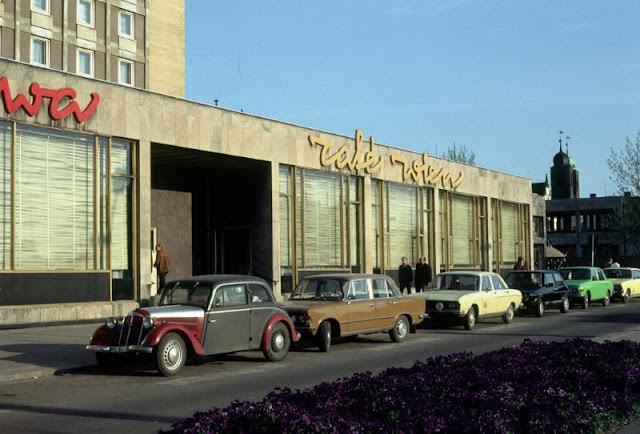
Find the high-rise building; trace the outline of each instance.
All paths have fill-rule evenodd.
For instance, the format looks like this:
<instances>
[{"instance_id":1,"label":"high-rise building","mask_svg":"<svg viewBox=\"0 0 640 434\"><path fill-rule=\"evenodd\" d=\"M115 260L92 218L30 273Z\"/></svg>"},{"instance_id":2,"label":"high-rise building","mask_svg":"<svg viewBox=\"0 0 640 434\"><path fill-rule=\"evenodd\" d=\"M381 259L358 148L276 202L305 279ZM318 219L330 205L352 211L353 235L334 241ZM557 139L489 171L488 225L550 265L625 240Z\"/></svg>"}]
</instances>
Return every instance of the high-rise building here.
<instances>
[{"instance_id":1,"label":"high-rise building","mask_svg":"<svg viewBox=\"0 0 640 434\"><path fill-rule=\"evenodd\" d=\"M160 1L138 0L0 0L0 56L35 65L180 97L185 96L185 13L184 0L164 0Z\"/></svg>"}]
</instances>

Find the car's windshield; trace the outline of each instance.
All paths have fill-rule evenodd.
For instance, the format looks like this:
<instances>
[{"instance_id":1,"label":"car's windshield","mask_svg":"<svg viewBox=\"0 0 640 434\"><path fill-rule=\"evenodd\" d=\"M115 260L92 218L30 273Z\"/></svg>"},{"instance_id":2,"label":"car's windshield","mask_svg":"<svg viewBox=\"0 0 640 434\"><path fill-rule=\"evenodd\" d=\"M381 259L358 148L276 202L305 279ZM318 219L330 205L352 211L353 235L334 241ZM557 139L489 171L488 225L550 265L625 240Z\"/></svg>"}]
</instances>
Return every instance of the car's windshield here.
<instances>
[{"instance_id":1,"label":"car's windshield","mask_svg":"<svg viewBox=\"0 0 640 434\"><path fill-rule=\"evenodd\" d=\"M582 268L572 269L568 268L566 269L561 269L560 272L565 280L591 280L591 270Z\"/></svg>"},{"instance_id":2,"label":"car's windshield","mask_svg":"<svg viewBox=\"0 0 640 434\"><path fill-rule=\"evenodd\" d=\"M604 270L606 277L611 278L626 278L630 279L632 278L632 274L631 270L615 268L609 268Z\"/></svg>"},{"instance_id":3,"label":"car's windshield","mask_svg":"<svg viewBox=\"0 0 640 434\"><path fill-rule=\"evenodd\" d=\"M338 300L343 300L347 281L345 279L333 278L314 278L312 279L305 279L301 280L290 296L291 300L300 299Z\"/></svg>"},{"instance_id":4,"label":"car's windshield","mask_svg":"<svg viewBox=\"0 0 640 434\"><path fill-rule=\"evenodd\" d=\"M180 282L182 281L176 281L168 284L163 291L159 304L160 306L169 305L191 305L201 307L205 309L207 308L212 288L211 284L194 281Z\"/></svg>"},{"instance_id":5,"label":"car's windshield","mask_svg":"<svg viewBox=\"0 0 640 434\"><path fill-rule=\"evenodd\" d=\"M506 275L505 280L509 288L522 289L534 289L542 287L542 273L534 272L512 272Z\"/></svg>"},{"instance_id":6,"label":"car's windshield","mask_svg":"<svg viewBox=\"0 0 640 434\"><path fill-rule=\"evenodd\" d=\"M477 291L479 287L480 278L478 275L464 274L446 274L437 276L436 281L432 288L439 289L464 290L467 291Z\"/></svg>"}]
</instances>

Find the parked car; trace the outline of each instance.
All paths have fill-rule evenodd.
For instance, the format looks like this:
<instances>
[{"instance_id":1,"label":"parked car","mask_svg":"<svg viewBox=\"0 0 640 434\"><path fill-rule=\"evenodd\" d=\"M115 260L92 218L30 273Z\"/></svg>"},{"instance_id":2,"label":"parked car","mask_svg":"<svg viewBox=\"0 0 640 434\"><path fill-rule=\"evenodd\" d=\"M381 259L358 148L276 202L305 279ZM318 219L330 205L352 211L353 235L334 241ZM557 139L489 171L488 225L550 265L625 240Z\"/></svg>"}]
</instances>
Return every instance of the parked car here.
<instances>
[{"instance_id":1,"label":"parked car","mask_svg":"<svg viewBox=\"0 0 640 434\"><path fill-rule=\"evenodd\" d=\"M625 303L629 302L630 298L640 296L640 269L629 267L623 267L619 268L606 268L603 270L606 276L614 285L613 290L612 299L618 299Z\"/></svg>"},{"instance_id":2,"label":"parked car","mask_svg":"<svg viewBox=\"0 0 640 434\"><path fill-rule=\"evenodd\" d=\"M234 275L207 275L187 278L169 282L163 290L157 306L136 309L121 319L111 318L102 326L96 330L86 350L95 352L98 364L106 368L113 368L121 365L128 355L151 355L160 373L166 376L174 375L182 369L188 356L196 355L200 356L261 349L268 360L277 361L284 359L288 353L291 343L298 341L299 337L289 315L275 300L268 284L262 279L250 276Z\"/></svg>"},{"instance_id":3,"label":"parked car","mask_svg":"<svg viewBox=\"0 0 640 434\"><path fill-rule=\"evenodd\" d=\"M510 323L513 319L516 310L522 302L522 293L517 289L510 288L499 274L490 272L462 271L444 272L437 275L430 288L426 291L411 296L426 300L425 310L430 319L452 319L462 323L467 330L473 329L478 319L501 316L504 323Z\"/></svg>"},{"instance_id":4,"label":"parked car","mask_svg":"<svg viewBox=\"0 0 640 434\"><path fill-rule=\"evenodd\" d=\"M505 281L510 288L518 289L523 295L523 300L518 310L525 312L532 312L538 317L542 317L546 308L559 308L561 313L565 313L569 311L571 294L569 289L561 274L557 271L549 270L516 270L508 272L505 276Z\"/></svg>"},{"instance_id":5,"label":"parked car","mask_svg":"<svg viewBox=\"0 0 640 434\"><path fill-rule=\"evenodd\" d=\"M583 309L587 309L590 303L597 301L601 302L603 306L607 306L613 293L613 283L607 279L602 269L597 267L579 266L564 267L560 271L567 284L571 291L571 299L572 303L579 304Z\"/></svg>"},{"instance_id":6,"label":"parked car","mask_svg":"<svg viewBox=\"0 0 640 434\"><path fill-rule=\"evenodd\" d=\"M370 274L339 274L311 275L301 279L283 306L290 314L297 330L303 337L313 341L324 352L329 350L334 338L387 331L394 342L404 341L410 333L414 333L416 325L423 320L424 310L423 303L416 299L401 296L394 281L389 276Z\"/></svg>"}]
</instances>

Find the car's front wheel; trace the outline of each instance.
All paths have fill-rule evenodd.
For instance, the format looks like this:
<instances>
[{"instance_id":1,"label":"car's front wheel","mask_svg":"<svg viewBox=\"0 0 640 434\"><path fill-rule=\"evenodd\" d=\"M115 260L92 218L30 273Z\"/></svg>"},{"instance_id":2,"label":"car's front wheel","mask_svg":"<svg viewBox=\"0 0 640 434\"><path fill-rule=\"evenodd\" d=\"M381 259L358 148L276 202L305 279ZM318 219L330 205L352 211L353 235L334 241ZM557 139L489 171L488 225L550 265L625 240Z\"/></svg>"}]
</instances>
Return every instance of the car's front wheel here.
<instances>
[{"instance_id":1,"label":"car's front wheel","mask_svg":"<svg viewBox=\"0 0 640 434\"><path fill-rule=\"evenodd\" d=\"M569 311L570 307L570 302L569 297L564 297L560 308L560 312L562 313L566 313Z\"/></svg>"},{"instance_id":2,"label":"car's front wheel","mask_svg":"<svg viewBox=\"0 0 640 434\"><path fill-rule=\"evenodd\" d=\"M176 333L167 333L160 341L156 349L156 363L158 371L165 376L171 376L176 374L184 367L186 360L187 352L185 343L182 337Z\"/></svg>"},{"instance_id":3,"label":"car's front wheel","mask_svg":"<svg viewBox=\"0 0 640 434\"><path fill-rule=\"evenodd\" d=\"M535 308L535 316L538 317L542 317L544 313L544 302L542 298L538 298L537 301Z\"/></svg>"},{"instance_id":4,"label":"car's front wheel","mask_svg":"<svg viewBox=\"0 0 640 434\"><path fill-rule=\"evenodd\" d=\"M589 293L585 293L584 297L583 297L581 305L583 309L587 309L589 305Z\"/></svg>"},{"instance_id":5,"label":"car's front wheel","mask_svg":"<svg viewBox=\"0 0 640 434\"><path fill-rule=\"evenodd\" d=\"M510 304L506 312L503 314L502 319L504 323L511 323L514 317L515 310L514 309L514 305Z\"/></svg>"},{"instance_id":6,"label":"car's front wheel","mask_svg":"<svg viewBox=\"0 0 640 434\"><path fill-rule=\"evenodd\" d=\"M262 350L266 359L273 362L282 360L287 356L290 346L291 341L289 331L285 324L281 322L273 326L269 339L269 347Z\"/></svg>"},{"instance_id":7,"label":"car's front wheel","mask_svg":"<svg viewBox=\"0 0 640 434\"><path fill-rule=\"evenodd\" d=\"M464 326L466 330L471 330L474 328L476 321L476 314L475 307L472 306L464 318Z\"/></svg>"},{"instance_id":8,"label":"car's front wheel","mask_svg":"<svg viewBox=\"0 0 640 434\"><path fill-rule=\"evenodd\" d=\"M622 302L624 303L628 303L630 300L631 294L630 296L630 291L631 290L627 289L622 298Z\"/></svg>"},{"instance_id":9,"label":"car's front wheel","mask_svg":"<svg viewBox=\"0 0 640 434\"><path fill-rule=\"evenodd\" d=\"M410 326L409 321L405 315L398 316L398 318L393 328L389 332L390 338L395 342L399 342L404 341L407 337L410 330Z\"/></svg>"},{"instance_id":10,"label":"car's front wheel","mask_svg":"<svg viewBox=\"0 0 640 434\"><path fill-rule=\"evenodd\" d=\"M609 304L610 300L610 295L608 291L607 291L604 298L603 297L602 304L603 306L607 306Z\"/></svg>"},{"instance_id":11,"label":"car's front wheel","mask_svg":"<svg viewBox=\"0 0 640 434\"><path fill-rule=\"evenodd\" d=\"M332 330L331 325L327 320L320 325L317 335L318 345L321 352L326 352L330 349L332 338Z\"/></svg>"}]
</instances>

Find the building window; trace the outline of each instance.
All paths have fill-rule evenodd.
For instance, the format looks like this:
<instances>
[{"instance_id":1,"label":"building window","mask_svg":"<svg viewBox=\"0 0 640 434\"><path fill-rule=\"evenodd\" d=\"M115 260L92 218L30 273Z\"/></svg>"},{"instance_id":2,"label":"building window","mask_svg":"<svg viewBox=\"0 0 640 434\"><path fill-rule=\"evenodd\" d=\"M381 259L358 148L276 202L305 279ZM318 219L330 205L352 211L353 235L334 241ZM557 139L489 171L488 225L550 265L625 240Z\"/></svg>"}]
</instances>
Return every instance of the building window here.
<instances>
[{"instance_id":1,"label":"building window","mask_svg":"<svg viewBox=\"0 0 640 434\"><path fill-rule=\"evenodd\" d=\"M86 76L93 77L94 73L94 55L92 51L78 49L77 54L77 61L76 70L78 74Z\"/></svg>"},{"instance_id":2,"label":"building window","mask_svg":"<svg viewBox=\"0 0 640 434\"><path fill-rule=\"evenodd\" d=\"M284 293L287 289L284 285L294 286L296 282L286 280L295 280L296 273L318 270L331 270L347 272L362 272L362 251L361 247L362 233L362 178L281 165L279 173L280 244L281 277Z\"/></svg>"},{"instance_id":3,"label":"building window","mask_svg":"<svg viewBox=\"0 0 640 434\"><path fill-rule=\"evenodd\" d=\"M529 207L525 204L512 203L494 200L492 204L493 211L494 251L494 267L500 269L510 269L517 261L517 257L522 256L528 264L529 263L530 235L530 224Z\"/></svg>"},{"instance_id":4,"label":"building window","mask_svg":"<svg viewBox=\"0 0 640 434\"><path fill-rule=\"evenodd\" d=\"M133 14L123 11L119 11L119 36L130 38L134 38L134 27Z\"/></svg>"},{"instance_id":5,"label":"building window","mask_svg":"<svg viewBox=\"0 0 640 434\"><path fill-rule=\"evenodd\" d=\"M31 42L31 63L34 64L49 67L49 41L45 39L38 38L32 37Z\"/></svg>"},{"instance_id":6,"label":"building window","mask_svg":"<svg viewBox=\"0 0 640 434\"><path fill-rule=\"evenodd\" d=\"M411 263L417 262L419 256L424 255L428 261L432 261L432 237L431 239L433 189L391 183L373 180L371 194L372 216L372 228L374 237L373 266L374 272L390 274L389 271L395 271L402 257L406 255Z\"/></svg>"},{"instance_id":7,"label":"building window","mask_svg":"<svg viewBox=\"0 0 640 434\"><path fill-rule=\"evenodd\" d=\"M77 7L77 23L83 25L93 27L95 22L94 13L94 2L91 0L78 0Z\"/></svg>"},{"instance_id":8,"label":"building window","mask_svg":"<svg viewBox=\"0 0 640 434\"><path fill-rule=\"evenodd\" d=\"M487 246L486 198L466 196L446 191L440 191L440 202L441 252L442 261L445 269L486 269L486 257L484 246Z\"/></svg>"},{"instance_id":9,"label":"building window","mask_svg":"<svg viewBox=\"0 0 640 434\"><path fill-rule=\"evenodd\" d=\"M50 7L49 0L31 0L31 10L42 13L49 14L50 12Z\"/></svg>"},{"instance_id":10,"label":"building window","mask_svg":"<svg viewBox=\"0 0 640 434\"><path fill-rule=\"evenodd\" d=\"M134 82L134 75L133 62L122 59L119 59L118 68L118 83L130 86L133 86Z\"/></svg>"},{"instance_id":11,"label":"building window","mask_svg":"<svg viewBox=\"0 0 640 434\"><path fill-rule=\"evenodd\" d=\"M135 200L134 143L124 139L111 138L0 121L0 226L0 270L26 270L30 271L53 270L77 271L82 270L111 270L113 278L113 299L134 299L133 241L135 236L132 211Z\"/></svg>"}]
</instances>

